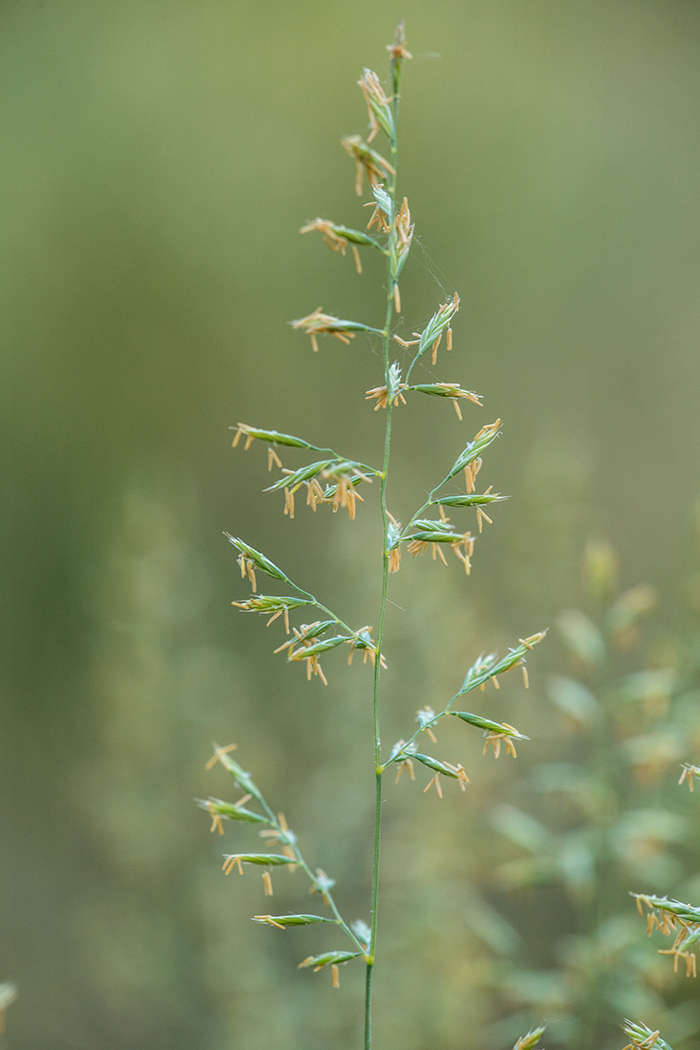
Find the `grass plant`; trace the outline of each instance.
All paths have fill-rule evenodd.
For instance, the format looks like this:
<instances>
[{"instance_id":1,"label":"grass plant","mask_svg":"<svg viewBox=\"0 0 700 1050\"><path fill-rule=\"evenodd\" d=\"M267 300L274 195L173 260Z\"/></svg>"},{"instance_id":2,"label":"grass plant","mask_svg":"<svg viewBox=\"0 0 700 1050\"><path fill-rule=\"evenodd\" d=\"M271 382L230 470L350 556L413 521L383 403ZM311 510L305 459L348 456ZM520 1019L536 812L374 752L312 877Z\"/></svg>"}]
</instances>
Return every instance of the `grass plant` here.
<instances>
[{"instance_id":1,"label":"grass plant","mask_svg":"<svg viewBox=\"0 0 700 1050\"><path fill-rule=\"evenodd\" d=\"M697 978L697 948L700 941L700 907L685 903L665 895L663 897L651 894L633 893L639 914L646 919L647 932L650 937L658 930L664 935L673 939L670 947L658 949L658 954L670 956L673 961L673 972L677 973L681 964L686 977ZM625 1031L633 1037L632 1048L639 1047L643 1050L673 1050L660 1036L660 1032L626 1022ZM700 776L700 766L685 762L681 766L680 786L686 781L692 793L694 789L693 776Z\"/></svg>"},{"instance_id":2,"label":"grass plant","mask_svg":"<svg viewBox=\"0 0 700 1050\"><path fill-rule=\"evenodd\" d=\"M505 497L476 484L484 456L501 431L500 419L483 426L446 460L442 477L406 512L399 513L392 496L392 431L408 398L424 395L450 402L462 421L462 403L483 407L480 395L437 374L439 349L450 351L459 295L441 301L419 331L404 331L399 280L410 253L415 229L407 199L398 192L398 127L403 67L410 58L401 24L391 45L389 86L366 68L359 82L369 115L369 135L343 138L342 146L355 164L355 191L361 197L367 182L371 212L364 230L319 217L303 226L301 233L319 233L332 252L353 257L357 274L362 274L362 252L380 253L385 262L381 324L348 319L319 308L291 323L319 354L328 336L346 346L364 340L383 365L376 384L364 396L384 417L384 440L374 463L367 463L328 444L239 421L232 445L266 445L268 470L280 473L266 490L283 496L284 515L295 518L299 493L311 512L326 507L355 519L369 485L377 486L382 540L374 555L381 595L378 609L366 617L377 625L352 626L331 600L314 594L245 538L226 533L253 594L236 599L232 605L283 627L284 637L274 650L293 664L303 664L308 680L328 684L323 663L334 650L370 663L371 678L357 702L367 713L367 771L374 779L373 864L365 917L347 918L335 896L335 879L306 859L296 832L266 798L256 779L234 758L235 744L216 746L208 766L222 765L243 794L231 803L215 797L199 801L211 818L211 831L224 835L224 822L254 825L266 847L224 854L223 873L260 868L265 897L273 896L273 871L302 872L318 906L289 913L259 912L252 920L283 931L291 927L319 927L318 951L299 961L300 969L330 972L332 987L339 987L341 966L364 966L363 1050L372 1050L373 974L382 957L379 936L382 786L388 772L414 780L419 766L441 799L447 785L465 792L470 778L461 762L438 752L434 730L444 718L483 732L485 750L516 756L516 745L528 738L512 725L463 708L466 695L499 685L499 676L520 667L527 688L526 659L546 632L518 639L504 655L478 655L440 708L421 706L401 738L389 748L381 747L383 676L388 669L384 644L390 577L401 569L403 552L415 558L429 552L447 566L446 552L453 552L468 576L479 534L491 520L489 508ZM574 904L575 922L556 971L546 974L509 972L543 1005L542 987L550 987L559 1015L559 1045L581 1050L613 1046L620 1016L643 1010L646 997L659 1012L661 999L651 988L649 968L619 916L618 888L635 873L657 871L660 879L676 870L672 849L686 836L682 819L659 805L652 791L674 748L659 728L674 687L674 672L656 665L632 672L627 656L636 639L639 621L654 603L651 591L642 585L618 595L615 589L615 558L604 543L588 548L587 573L594 614L572 609L560 617L559 629L577 672L553 680L549 698L576 738L574 746L537 767L531 784L539 796L567 800L558 806L580 815L554 831L524 809L502 805L495 812L495 824L522 852L499 868L501 882L513 888L558 881ZM700 910L666 898L635 894L640 909L648 908L650 927L677 934L670 954L694 974L694 946L700 938ZM658 1031L628 1020L623 1026L630 1050L671 1050ZM516 1041L514 1050L537 1050L545 1028L537 1026ZM275 594L258 591L258 577L275 581ZM687 764L682 770L691 787L698 768ZM465 512L475 515L471 530L459 519ZM384 139L383 152L372 143Z\"/></svg>"},{"instance_id":3,"label":"grass plant","mask_svg":"<svg viewBox=\"0 0 700 1050\"><path fill-rule=\"evenodd\" d=\"M321 908L290 914L256 914L253 921L282 929L298 926L336 927L330 946L300 961L301 969L330 970L333 987L338 987L341 965L365 966L363 1046L372 1048L373 973L380 959L378 924L380 898L381 816L383 781L388 771L415 779L417 766L428 772L424 791L434 788L440 798L447 783L464 792L470 780L461 762L435 755L435 727L446 718L483 733L486 748L516 754L516 742L528 739L513 726L463 709L463 697L488 685L498 688L498 677L519 667L527 687L526 658L544 636L544 631L517 640L505 655L481 654L461 676L456 689L439 710L421 707L402 738L387 750L381 745L382 676L386 669L384 635L390 576L400 570L403 551L415 558L427 552L446 565L445 551L452 553L469 576L477 535L491 519L487 509L504 498L489 487L478 492L477 479L484 455L501 431L500 419L478 428L475 436L447 458L443 475L402 522L389 508L394 415L409 397L427 396L451 403L461 421L461 403L481 406L480 396L456 382L439 380L435 374L439 348L452 349L452 326L460 305L457 294L439 303L420 331L403 332L400 279L411 250L414 228L407 198L398 194L398 132L402 71L410 57L400 24L390 46L390 81L386 88L374 72L366 68L359 82L369 115L369 135L345 137L341 143L355 165L355 191L361 195L368 180L371 214L365 231L320 218L303 226L301 233L318 232L330 249L343 256L349 248L359 274L362 270L361 252L380 252L386 264L382 326L327 313L320 307L291 324L309 337L314 353L328 336L346 345L362 334L382 362L382 373L365 397L385 416L384 439L376 464L364 463L320 442L239 422L232 444L261 442L268 447L268 467L281 473L268 490L284 493L284 513L293 519L299 492L312 512L323 506L346 511L353 520L368 484L378 484L382 542L374 557L382 588L379 608L369 617L377 626L354 627L329 604L289 577L286 571L242 537L226 534L236 551L242 577L250 582L253 594L232 603L243 611L264 615L268 624L281 623L287 635L274 652L286 654L288 662L305 665L307 678L327 682L321 660L336 649L346 652L349 664L356 653L372 666L372 680L358 701L367 711L368 769L374 779L375 806L372 875L366 918L350 920L342 914L334 895L334 879L305 860L297 834L267 800L255 779L233 757L235 745L216 747L210 765L221 764L244 794L232 803L213 797L199 803L211 816L212 830L224 834L224 821L253 824L265 841L266 850L225 853L224 873L261 868L265 896L273 895L272 870L302 871ZM517 1041L517 1050L535 1050L544 1029L537 1027ZM257 576L271 578L283 593L259 593ZM306 461L295 467L283 466L280 456L306 454ZM450 516L475 515L474 531L452 521ZM291 624L306 612L317 618L308 623ZM379 137L386 143L382 154L372 143Z\"/></svg>"},{"instance_id":4,"label":"grass plant","mask_svg":"<svg viewBox=\"0 0 700 1050\"><path fill-rule=\"evenodd\" d=\"M362 252L379 253L384 259L383 322L371 324L316 309L291 324L309 337L314 354L329 336L346 346L361 336L382 363L382 373L365 396L385 416L384 439L375 463L366 463L327 444L239 421L232 445L266 445L269 470L280 474L266 490L283 494L285 515L294 519L299 492L312 513L323 507L346 511L353 521L369 485L377 485L382 542L374 560L381 584L379 608L367 617L378 625L353 627L329 599L318 597L246 539L226 533L253 592L232 605L284 627L285 636L274 652L305 666L306 678L328 684L321 660L338 650L372 665L372 680L357 700L367 713L368 774L374 777L373 862L366 917L348 919L334 896L335 879L306 860L297 834L267 800L257 781L232 757L237 745L216 746L208 766L222 765L243 794L231 803L214 797L198 801L211 817L211 830L224 835L224 822L254 825L266 848L224 854L224 873L259 867L265 896L273 896L272 872L278 868L302 872L319 906L310 911L255 914L254 921L283 931L291 927L335 927L331 941L319 936L319 951L299 961L300 969L330 971L332 986L338 988L341 966L365 966L363 1050L372 1049L373 974L382 957L379 935L382 786L387 772L415 780L417 766L428 773L423 790L443 795L443 783L465 792L470 779L462 763L439 753L434 729L445 718L483 732L485 752L516 754L516 743L529 739L512 725L461 708L468 693L499 685L499 676L520 667L527 688L526 658L545 635L544 630L520 639L503 655L479 655L438 710L423 705L398 741L387 749L381 743L383 676L388 669L384 644L390 577L400 570L403 552L417 558L428 551L447 566L446 551L451 551L469 576L478 534L492 521L487 510L505 497L476 485L483 458L501 431L500 419L481 427L446 463L441 479L404 514L391 502L392 430L407 399L422 395L451 402L462 421L462 402L482 407L481 395L437 375L439 349L452 350L452 328L460 306L457 293L441 302L418 331L404 331L399 280L412 248L414 226L407 198L398 193L398 129L403 67L410 58L400 24L391 45L389 86L366 68L359 82L369 115L369 135L345 137L341 144L354 163L357 196L368 183L370 218L364 230L319 217L303 226L301 233L319 233L332 252L352 255L358 275L362 273ZM677 848L688 837L684 820L660 804L654 790L682 740L683 711L677 726L662 726L675 685L674 671L657 664L633 671L627 657L636 640L641 619L655 601L651 589L641 586L617 593L615 554L603 543L588 548L586 563L592 613L572 609L560 616L559 630L576 670L551 681L550 700L576 740L536 768L531 784L539 798L559 798L558 828L551 829L526 809L501 805L493 817L497 827L521 852L497 870L502 884L515 888L558 882L572 903L576 921L560 951L559 968L545 974L503 964L501 976L532 991L531 1006L546 1004L545 986L561 1022L554 1042L573 1050L614 1047L621 1014L663 1009L646 953L640 953L619 908L619 890L634 874L656 872L660 881L678 874ZM646 909L649 929L676 935L668 954L695 976L695 946L700 940L700 910L671 898L634 893L641 914ZM632 1020L623 1022L628 1050L671 1050L658 1031ZM537 1050L545 1028L538 1025L516 1040L514 1050ZM258 591L258 576L274 580L277 594ZM700 768L684 763L682 777L691 787ZM471 530L451 520L466 512L476 516ZM372 143L384 139L383 153Z\"/></svg>"},{"instance_id":5,"label":"grass plant","mask_svg":"<svg viewBox=\"0 0 700 1050\"><path fill-rule=\"evenodd\" d=\"M539 924L519 934L519 948L504 955L495 967L494 983L506 999L536 1016L542 1009L551 1020L550 1036L566 1050L612 1050L617 1045L619 1016L647 1017L681 1043L700 1032L700 1016L691 996L673 980L671 972L644 947L629 893L638 883L681 890L692 883L697 864L690 816L679 803L676 768L697 736L697 696L676 639L666 637L652 645L645 638L644 620L655 604L655 593L646 584L618 591L616 554L607 543L589 543L583 565L587 594L580 608L565 610L557 620L557 633L565 651L566 667L548 681L549 710L544 716L551 728L540 759L531 764L519 786L515 804L499 804L492 813L492 823L510 843L510 851L495 868L499 905L537 892ZM673 935L673 943L661 952L673 956L674 968L695 975L695 947L700 935L700 910L663 895L634 893L640 913L647 913L649 930ZM541 926L555 910L560 919L545 954L550 966L533 968L531 961L541 943ZM634 1047L667 1046L643 1028L628 1031ZM698 768L682 762L680 780L692 786Z\"/></svg>"}]
</instances>

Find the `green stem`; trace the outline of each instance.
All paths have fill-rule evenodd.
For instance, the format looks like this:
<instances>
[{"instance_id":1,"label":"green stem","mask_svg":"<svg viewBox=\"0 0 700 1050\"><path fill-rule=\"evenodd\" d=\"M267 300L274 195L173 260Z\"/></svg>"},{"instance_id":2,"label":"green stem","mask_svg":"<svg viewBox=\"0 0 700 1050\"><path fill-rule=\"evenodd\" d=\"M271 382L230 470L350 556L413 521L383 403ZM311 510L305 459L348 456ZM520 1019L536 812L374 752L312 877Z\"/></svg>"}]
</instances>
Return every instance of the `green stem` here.
<instances>
[{"instance_id":1,"label":"green stem","mask_svg":"<svg viewBox=\"0 0 700 1050\"><path fill-rule=\"evenodd\" d=\"M380 850L382 773L379 714L379 691L383 634L387 600L389 556L387 551L389 520L386 503L386 493L391 439L392 403L388 400L387 407L383 468L380 484L380 498L383 528L383 552L382 589L377 631L377 652L374 669L373 712L375 770L376 781L374 855L371 906L371 935L367 961L365 997L365 1050L371 1050L371 1011L372 977L375 957L378 909L378 893ZM386 383L389 383L389 331L393 308L393 287L390 279L388 285L386 334L383 347Z\"/></svg>"},{"instance_id":2,"label":"green stem","mask_svg":"<svg viewBox=\"0 0 700 1050\"><path fill-rule=\"evenodd\" d=\"M337 922L359 950L364 952L364 946L342 917L339 911L331 893L327 889L320 892L322 892L332 911ZM299 864L314 886L318 889L318 881L305 861L297 845L295 843L292 847Z\"/></svg>"},{"instance_id":3,"label":"green stem","mask_svg":"<svg viewBox=\"0 0 700 1050\"><path fill-rule=\"evenodd\" d=\"M330 609L317 600L314 595L299 586L287 577L285 581L301 595L309 599L309 603L315 606L318 610L327 614L327 616L340 626L348 631L351 637L356 635L356 632L344 621L340 618Z\"/></svg>"},{"instance_id":4,"label":"green stem","mask_svg":"<svg viewBox=\"0 0 700 1050\"><path fill-rule=\"evenodd\" d=\"M375 819L374 852L371 904L371 937L366 959L364 1050L371 1050L372 1040L372 980L376 954L376 949L381 831L382 775L379 710L379 693L383 636L387 599L389 562L388 545L389 520L386 502L386 498L391 441L392 402L389 398L387 402L383 465L380 481L380 499L383 529L383 545L382 588L377 630L377 649L374 670L373 706L374 755L375 759ZM394 134L391 140L391 162L394 172L389 187L389 193L395 200L398 168L397 159L397 133L399 102L400 61L395 59L392 63ZM388 258L387 267L387 300L383 339L383 360L386 386L389 390L389 344L394 305L394 275ZM394 227L390 234L390 249L397 234Z\"/></svg>"},{"instance_id":5,"label":"green stem","mask_svg":"<svg viewBox=\"0 0 700 1050\"><path fill-rule=\"evenodd\" d=\"M338 923L359 950L364 952L364 946L342 917L329 890L322 890L319 886L318 880L305 860L296 841L292 841L291 845L297 863L305 873L315 888L321 890ZM260 791L257 798L268 817L270 825L278 832L281 840L288 842L278 816L273 811Z\"/></svg>"},{"instance_id":6,"label":"green stem","mask_svg":"<svg viewBox=\"0 0 700 1050\"><path fill-rule=\"evenodd\" d=\"M437 485L433 488L429 494L428 499L413 515L407 526L403 529L402 538L406 536L409 531L413 526L415 521L427 510L431 507L439 504L439 500L434 499L436 494L450 479L449 474Z\"/></svg>"}]
</instances>

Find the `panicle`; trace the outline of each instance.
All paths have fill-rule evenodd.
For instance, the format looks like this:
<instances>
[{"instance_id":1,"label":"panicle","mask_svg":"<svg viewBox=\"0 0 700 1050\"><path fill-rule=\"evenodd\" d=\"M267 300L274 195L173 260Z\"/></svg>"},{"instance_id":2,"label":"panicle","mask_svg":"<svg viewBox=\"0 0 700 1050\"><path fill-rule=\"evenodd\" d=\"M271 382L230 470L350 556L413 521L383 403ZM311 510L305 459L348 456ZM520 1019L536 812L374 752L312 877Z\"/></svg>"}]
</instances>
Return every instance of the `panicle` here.
<instances>
[{"instance_id":1,"label":"panicle","mask_svg":"<svg viewBox=\"0 0 700 1050\"><path fill-rule=\"evenodd\" d=\"M315 511L320 503L347 510L350 520L355 518L359 484L378 476L384 525L382 602L376 641L368 624L355 630L263 555L239 538L225 534L237 551L242 577L250 581L254 594L232 604L244 611L265 614L268 626L282 616L288 638L273 651L286 653L286 660L305 665L307 679L318 677L328 685L320 660L327 653L345 646L349 665L357 649L374 668L375 769L378 775L395 763L397 784L404 772L414 781L416 762L427 769L430 780L424 789L443 797L443 784L454 780L463 793L469 780L463 765L420 752L416 742L437 744L434 726L448 714L484 731L484 754L490 747L498 759L502 743L506 753L516 757L515 740L528 740L511 725L450 708L456 698L491 681L498 688L497 676L519 665L527 683L524 659L545 632L525 638L503 658L482 654L468 671L460 689L438 713L428 705L420 707L409 739L397 742L383 765L379 756L377 690L380 668L387 668L382 651L382 629L386 607L386 574L399 571L403 542L415 558L429 550L446 565L445 549L449 546L469 575L475 542L473 534L451 525L443 507L475 508L478 530L491 521L484 507L505 498L491 491L475 492L482 453L499 433L500 420L482 428L461 452L447 476L428 495L405 529L385 508L392 410L405 402L407 391L450 399L460 421L462 400L482 407L481 396L453 382L409 383L412 370L420 358L436 367L439 348L452 349L452 321L461 304L457 293L441 303L426 325L410 339L392 337L414 357L404 374L401 360L391 363L388 357L394 313L401 314L399 280L410 251L415 230L407 198L396 196L396 127L402 63L412 57L406 47L403 23L399 23L391 45L391 86L385 89L376 73L366 68L359 82L367 107L370 126L366 141L359 135L343 137L342 146L355 164L355 190L361 197L366 177L371 190L371 216L365 230L358 230L318 217L303 225L300 233L319 233L330 250L345 257L349 246L360 274L360 247L375 248L385 257L387 302L384 329L326 314L321 306L290 324L310 338L313 351L318 352L320 335L329 335L348 346L359 331L382 337L383 383L366 391L366 400L375 400L374 410L387 409L383 468L370 467L289 434L238 423L232 443L249 448L256 439L267 444L268 471L276 467L282 474L265 491L284 492L284 515L295 517L295 495L305 487L306 503ZM360 920L347 926L330 894L335 882L319 868L312 874L282 813L276 815L249 774L230 756L236 745L215 749L208 768L218 761L233 778L241 797L235 802L197 800L211 818L211 832L224 834L223 820L257 825L266 850L274 845L279 852L225 854L223 871L243 873L243 864L260 866L265 896L274 895L270 868L281 866L304 872L333 915L255 915L254 921L284 930L289 926L334 923L353 941L353 951L333 950L303 959L300 968L329 969L332 986L338 988L340 966L356 958L364 958L370 974L374 960L376 881L372 890L372 927ZM638 896L651 909L650 927L679 932L671 950L675 965L684 957L687 971L695 973L695 954L688 949L700 935L700 913L692 916L684 905ZM319 457L292 470L282 466L278 446L309 450ZM300 597L256 593L258 571L280 582ZM330 618L290 628L289 614L307 604ZM517 1041L514 1050L534 1050L543 1029L534 1029ZM381 130L389 138L391 163L370 145ZM684 764L681 781L687 778L691 791L697 767ZM464 470L466 494L447 484ZM647 1040L633 1044L644 1050L668 1050ZM440 516L421 518L436 506Z\"/></svg>"}]
</instances>

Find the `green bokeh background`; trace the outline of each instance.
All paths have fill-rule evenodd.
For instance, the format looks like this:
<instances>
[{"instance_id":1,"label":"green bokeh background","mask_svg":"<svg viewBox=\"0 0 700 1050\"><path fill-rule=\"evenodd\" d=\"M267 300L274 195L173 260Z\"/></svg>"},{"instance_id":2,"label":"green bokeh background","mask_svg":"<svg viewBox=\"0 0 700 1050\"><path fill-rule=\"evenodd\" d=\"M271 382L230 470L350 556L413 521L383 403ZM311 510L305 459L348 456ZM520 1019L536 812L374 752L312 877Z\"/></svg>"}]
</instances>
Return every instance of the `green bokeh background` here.
<instances>
[{"instance_id":1,"label":"green bokeh background","mask_svg":"<svg viewBox=\"0 0 700 1050\"><path fill-rule=\"evenodd\" d=\"M22 994L8 1015L7 1047L137 1050L357 1046L360 979L344 973L341 995L293 965L315 947L310 935L256 928L246 917L262 908L257 876L225 880L194 795L231 793L221 774L203 772L211 740L239 742L241 760L306 836L307 852L338 877L351 910L365 914L372 791L366 673L328 662L329 689L268 655L281 638L228 604L245 592L223 529L245 537L361 623L377 621L372 497L355 523L300 509L293 523L282 517L279 496L264 494L264 453L230 451L228 427L242 418L375 460L382 419L362 399L382 379L373 343L324 341L319 356L286 323L315 309L382 322L381 272L369 261L364 275L297 229L317 214L356 226L364 218L339 136L364 131L366 114L355 82L366 64L384 73L387 43L400 16L413 54L402 96L401 189L410 199L418 240L401 285L406 329L419 326L454 289L462 296L452 355L441 374L486 396L461 425L442 402L401 409L392 507L402 515L481 424L503 417L505 433L488 458L487 484L513 495L479 543L472 577L419 562L399 577L392 626L386 742L433 690L450 690L465 656L546 624L577 596L581 547L591 535L606 535L620 552L626 578L654 583L673 609L687 558L690 511L697 493L700 285L700 9L689 0L516 0L323 2L5 0L0 11L2 270L3 579L1 746L0 979L15 979ZM441 824L432 797L403 794L387 824L387 970L377 981L379 1046L469 1048L480 1045L472 1019L488 1019L472 988L468 961L451 956L449 884L487 861L450 829L471 802L448 803Z\"/></svg>"}]
</instances>

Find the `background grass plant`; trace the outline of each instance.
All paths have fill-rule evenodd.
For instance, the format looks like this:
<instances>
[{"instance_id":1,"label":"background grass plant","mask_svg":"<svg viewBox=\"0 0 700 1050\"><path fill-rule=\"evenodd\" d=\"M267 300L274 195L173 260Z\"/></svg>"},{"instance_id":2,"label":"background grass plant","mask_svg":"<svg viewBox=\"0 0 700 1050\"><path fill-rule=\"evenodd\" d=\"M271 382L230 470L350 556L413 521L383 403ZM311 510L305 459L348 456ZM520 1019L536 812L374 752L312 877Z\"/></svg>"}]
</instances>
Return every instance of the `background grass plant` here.
<instances>
[{"instance_id":1,"label":"background grass plant","mask_svg":"<svg viewBox=\"0 0 700 1050\"><path fill-rule=\"evenodd\" d=\"M556 932L549 934L545 952L537 952L538 927L522 932L527 942L510 955L507 946L494 972L494 986L520 1010L513 1015L513 1026L543 1010L551 1020L550 1037L554 1044L574 1048L619 1046L619 1016L646 1017L675 1044L686 1044L700 1029L700 1018L692 988L679 986L657 956L644 944L630 904L629 890L639 883L691 888L699 859L692 835L693 818L678 796L676 768L698 733L694 694L682 649L667 636L643 642L645 621L657 600L651 588L641 585L619 592L616 554L607 543L590 543L583 564L586 589L584 608L565 610L557 620L557 633L568 657L566 671L551 676L547 688L550 711L546 717L561 726L556 745L545 727L545 753L532 762L516 802L498 805L492 812L492 824L513 846L509 856L495 868L502 908L507 898L537 892L539 915L556 914ZM636 900L650 909L652 926L677 935L674 960L692 974L695 910L686 906L641 895ZM538 955L545 965L533 966L531 960ZM680 774L687 780L687 762Z\"/></svg>"}]
</instances>

